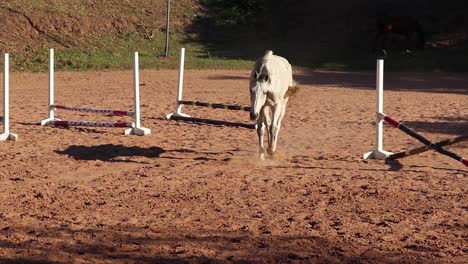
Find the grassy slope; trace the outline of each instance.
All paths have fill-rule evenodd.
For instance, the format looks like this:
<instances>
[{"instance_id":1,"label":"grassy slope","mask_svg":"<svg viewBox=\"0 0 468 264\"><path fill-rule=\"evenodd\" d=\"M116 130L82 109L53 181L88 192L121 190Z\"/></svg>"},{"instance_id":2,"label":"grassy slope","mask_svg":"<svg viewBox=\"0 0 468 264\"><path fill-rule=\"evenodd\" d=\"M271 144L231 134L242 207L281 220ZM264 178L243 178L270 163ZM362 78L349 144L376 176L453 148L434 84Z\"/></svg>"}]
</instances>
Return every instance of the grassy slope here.
<instances>
[{"instance_id":1,"label":"grassy slope","mask_svg":"<svg viewBox=\"0 0 468 264\"><path fill-rule=\"evenodd\" d=\"M34 71L46 70L48 48L56 48L57 69L78 70L131 68L132 52L140 52L141 68L176 68L178 63L177 55L180 47L187 47L186 68L250 68L254 59L268 48L287 57L294 65L321 69L344 70L371 70L374 66L374 58L370 50L374 32L374 12L368 0L350 2L334 0L332 13L329 4L307 2L306 7L298 1L283 3L278 9L277 19L271 21L274 32L258 27L234 26L221 28L196 23L196 18L214 13L209 7L203 6L196 0L171 1L171 21L170 58L164 58L166 0L38 0L34 1L10 0L0 2L0 15L6 23L0 24L0 51L11 53L14 60L13 67L19 70ZM431 49L409 55L393 52L386 65L388 70L434 70L467 71L468 63L463 59L468 53L467 45L449 49Z\"/></svg>"},{"instance_id":2,"label":"grassy slope","mask_svg":"<svg viewBox=\"0 0 468 264\"><path fill-rule=\"evenodd\" d=\"M115 69L130 68L132 64L132 53L136 51L140 53L141 68L176 68L178 64L177 56L181 46L187 47L187 68L243 68L250 67L251 62L247 60L220 60L210 55L204 47L196 42L188 41L189 35L184 32L190 25L198 10L197 1L193 0L172 1L171 8L170 58L163 57L165 44L166 0L147 1L139 0L130 1L112 0L48 0L26 1L15 0L0 2L0 14L4 20L11 22L0 26L0 32L5 36L0 43L0 49L4 52L10 52L14 62L12 66L19 70L30 71L46 71L49 47L56 49L56 69L77 70L102 69Z\"/></svg>"}]
</instances>

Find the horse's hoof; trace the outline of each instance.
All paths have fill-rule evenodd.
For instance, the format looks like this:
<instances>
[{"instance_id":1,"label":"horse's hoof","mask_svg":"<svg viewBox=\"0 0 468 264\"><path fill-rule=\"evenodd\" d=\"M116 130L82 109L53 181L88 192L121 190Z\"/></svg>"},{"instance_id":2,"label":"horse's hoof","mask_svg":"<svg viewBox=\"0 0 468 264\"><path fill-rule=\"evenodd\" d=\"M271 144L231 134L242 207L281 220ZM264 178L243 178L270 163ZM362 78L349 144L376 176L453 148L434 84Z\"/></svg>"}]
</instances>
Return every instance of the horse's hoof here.
<instances>
[{"instance_id":1,"label":"horse's hoof","mask_svg":"<svg viewBox=\"0 0 468 264\"><path fill-rule=\"evenodd\" d=\"M276 152L273 152L269 154L270 159L272 160L276 160L278 156Z\"/></svg>"},{"instance_id":2,"label":"horse's hoof","mask_svg":"<svg viewBox=\"0 0 468 264\"><path fill-rule=\"evenodd\" d=\"M263 153L259 155L259 159L262 161L266 160L265 159L265 153L264 155Z\"/></svg>"}]
</instances>

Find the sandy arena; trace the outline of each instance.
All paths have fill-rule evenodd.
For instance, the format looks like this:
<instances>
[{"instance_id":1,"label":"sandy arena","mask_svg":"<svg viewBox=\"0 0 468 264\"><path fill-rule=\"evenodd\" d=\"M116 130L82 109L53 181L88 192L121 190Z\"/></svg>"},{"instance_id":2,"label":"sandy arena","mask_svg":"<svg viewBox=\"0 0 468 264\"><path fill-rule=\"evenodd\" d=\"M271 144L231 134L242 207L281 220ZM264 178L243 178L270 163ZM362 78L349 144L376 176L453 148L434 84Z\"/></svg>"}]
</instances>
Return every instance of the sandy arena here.
<instances>
[{"instance_id":1,"label":"sandy arena","mask_svg":"<svg viewBox=\"0 0 468 264\"><path fill-rule=\"evenodd\" d=\"M255 131L249 129L197 124L166 120L165 115L174 111L178 72L174 70L142 70L141 75L141 105L142 125L153 130L150 136L125 136L122 128L56 128L39 126L39 121L47 117L48 75L43 73L11 73L11 131L19 135L18 142L0 142L0 263L335 263L468 263L468 168L453 159L431 151L390 163L378 160L362 160L362 154L374 149L375 73L319 72L295 72L295 79L300 83L301 89L290 101L280 134L277 160L257 161L257 139ZM385 112L434 141L468 133L468 78L466 74L432 73L385 73ZM131 110L133 105L132 71L56 72L56 102L63 105ZM184 99L212 102L248 105L248 71L202 71L186 70ZM195 117L207 117L249 123L248 113L185 106L183 111ZM397 129L385 125L385 150L400 151L422 145ZM67 120L115 121L126 119L57 110L57 116ZM448 148L464 157L468 157L468 141Z\"/></svg>"}]
</instances>

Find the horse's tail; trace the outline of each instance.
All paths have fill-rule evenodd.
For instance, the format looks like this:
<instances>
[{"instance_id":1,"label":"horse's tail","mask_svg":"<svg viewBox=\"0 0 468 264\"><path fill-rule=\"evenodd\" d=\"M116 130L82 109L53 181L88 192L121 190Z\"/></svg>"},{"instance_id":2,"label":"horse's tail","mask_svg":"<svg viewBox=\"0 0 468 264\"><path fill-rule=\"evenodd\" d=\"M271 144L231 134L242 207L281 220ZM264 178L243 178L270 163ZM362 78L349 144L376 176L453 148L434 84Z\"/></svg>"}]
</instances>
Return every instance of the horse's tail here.
<instances>
[{"instance_id":1,"label":"horse's tail","mask_svg":"<svg viewBox=\"0 0 468 264\"><path fill-rule=\"evenodd\" d=\"M286 98L290 97L294 95L299 91L300 87L296 81L294 79L291 86L288 86L288 89L286 93L285 94L284 98Z\"/></svg>"}]
</instances>

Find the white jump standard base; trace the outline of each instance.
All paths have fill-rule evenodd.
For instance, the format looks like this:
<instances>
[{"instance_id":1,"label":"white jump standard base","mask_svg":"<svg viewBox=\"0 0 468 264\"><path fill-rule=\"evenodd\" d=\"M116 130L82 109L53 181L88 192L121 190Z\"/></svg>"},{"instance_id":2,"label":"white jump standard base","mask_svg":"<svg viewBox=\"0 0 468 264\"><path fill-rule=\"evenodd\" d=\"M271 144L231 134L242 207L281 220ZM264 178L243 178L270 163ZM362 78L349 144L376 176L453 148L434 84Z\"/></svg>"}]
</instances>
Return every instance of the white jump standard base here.
<instances>
[{"instance_id":1,"label":"white jump standard base","mask_svg":"<svg viewBox=\"0 0 468 264\"><path fill-rule=\"evenodd\" d=\"M13 141L17 141L18 138L17 134L9 133L2 133L4 134L0 134L0 141L7 141L5 140Z\"/></svg>"},{"instance_id":2,"label":"white jump standard base","mask_svg":"<svg viewBox=\"0 0 468 264\"><path fill-rule=\"evenodd\" d=\"M141 127L140 120L140 111L139 88L140 84L139 75L139 66L138 53L134 52L134 111L117 110L107 109L100 109L72 106L55 105L54 100L54 50L51 48L49 56L49 103L48 107L49 117L41 121L41 125L66 126L64 127L73 126L111 127L132 127L124 131L126 135L136 135L141 136L151 134L151 130L148 128ZM133 122L94 122L78 120L80 121L63 121L54 117L56 109L74 111L96 113L117 116L128 116L133 118Z\"/></svg>"},{"instance_id":3,"label":"white jump standard base","mask_svg":"<svg viewBox=\"0 0 468 264\"><path fill-rule=\"evenodd\" d=\"M139 127L135 127L125 130L125 135L133 135L142 136L151 134L151 130L149 128Z\"/></svg>"},{"instance_id":4,"label":"white jump standard base","mask_svg":"<svg viewBox=\"0 0 468 264\"><path fill-rule=\"evenodd\" d=\"M4 67L3 88L4 86L3 93L3 102L4 102L3 106L4 114L2 124L3 122L3 132L0 136L0 141L7 141L5 140L15 141L19 138L16 134L10 133L9 126L9 71L9 54L5 52L4 57Z\"/></svg>"}]
</instances>

